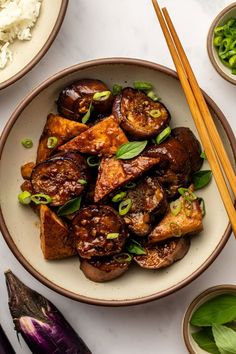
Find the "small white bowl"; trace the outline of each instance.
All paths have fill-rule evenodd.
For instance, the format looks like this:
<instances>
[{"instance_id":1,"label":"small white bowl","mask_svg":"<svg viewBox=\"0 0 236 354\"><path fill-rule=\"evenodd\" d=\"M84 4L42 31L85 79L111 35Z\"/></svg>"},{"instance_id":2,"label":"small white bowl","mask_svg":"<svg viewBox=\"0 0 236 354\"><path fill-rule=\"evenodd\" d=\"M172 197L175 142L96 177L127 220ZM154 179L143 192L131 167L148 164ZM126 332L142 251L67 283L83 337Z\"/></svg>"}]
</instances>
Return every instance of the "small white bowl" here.
<instances>
[{"instance_id":1,"label":"small white bowl","mask_svg":"<svg viewBox=\"0 0 236 354\"><path fill-rule=\"evenodd\" d=\"M232 74L230 69L223 64L220 60L218 56L217 51L214 45L213 46L214 32L215 27L220 26L226 23L228 19L233 18L231 17L236 18L236 2L234 2L222 10L217 16L212 23L208 33L207 40L207 48L209 57L211 62L216 70L223 78L232 83L236 85L236 75Z\"/></svg>"},{"instance_id":2,"label":"small white bowl","mask_svg":"<svg viewBox=\"0 0 236 354\"><path fill-rule=\"evenodd\" d=\"M61 26L66 13L69 0L43 0L41 6L40 14L35 25L32 30L32 37L30 41L22 41L16 40L9 47L13 54L13 61L8 63L6 67L0 71L0 90L14 83L15 82L31 70L47 52L54 40Z\"/></svg>"},{"instance_id":3,"label":"small white bowl","mask_svg":"<svg viewBox=\"0 0 236 354\"><path fill-rule=\"evenodd\" d=\"M183 337L187 348L190 354L209 354L209 353L200 348L193 338L191 334L195 331L194 327L190 324L190 320L193 314L202 304L211 299L217 296L224 294L232 294L236 295L236 285L231 285L225 284L227 285L220 285L212 287L207 289L196 297L189 306L184 316L183 323Z\"/></svg>"}]
</instances>

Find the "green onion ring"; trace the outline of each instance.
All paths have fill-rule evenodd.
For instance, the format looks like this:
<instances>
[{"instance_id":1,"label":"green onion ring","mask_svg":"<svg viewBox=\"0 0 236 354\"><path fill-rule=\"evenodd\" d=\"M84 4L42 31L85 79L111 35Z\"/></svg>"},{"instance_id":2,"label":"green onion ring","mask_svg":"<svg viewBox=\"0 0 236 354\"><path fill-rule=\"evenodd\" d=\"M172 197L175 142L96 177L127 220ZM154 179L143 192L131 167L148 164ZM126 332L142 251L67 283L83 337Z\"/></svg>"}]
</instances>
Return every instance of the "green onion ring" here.
<instances>
[{"instance_id":1,"label":"green onion ring","mask_svg":"<svg viewBox=\"0 0 236 354\"><path fill-rule=\"evenodd\" d=\"M48 195L41 193L37 194L35 194L31 196L31 201L32 201L37 205L43 204L47 204L51 202L52 200L52 198Z\"/></svg>"},{"instance_id":2,"label":"green onion ring","mask_svg":"<svg viewBox=\"0 0 236 354\"><path fill-rule=\"evenodd\" d=\"M131 208L132 204L132 200L129 198L126 199L122 201L121 202L119 205L119 215L123 216L127 214Z\"/></svg>"},{"instance_id":3,"label":"green onion ring","mask_svg":"<svg viewBox=\"0 0 236 354\"><path fill-rule=\"evenodd\" d=\"M33 147L33 143L31 139L27 138L23 139L21 141L22 146L26 148L32 148Z\"/></svg>"},{"instance_id":4,"label":"green onion ring","mask_svg":"<svg viewBox=\"0 0 236 354\"><path fill-rule=\"evenodd\" d=\"M52 136L48 138L47 143L47 147L50 149L52 149L56 147L58 143L58 138L54 136Z\"/></svg>"},{"instance_id":5,"label":"green onion ring","mask_svg":"<svg viewBox=\"0 0 236 354\"><path fill-rule=\"evenodd\" d=\"M163 142L164 140L168 138L171 133L171 129L168 125L162 132L157 135L156 139L156 143L159 144Z\"/></svg>"},{"instance_id":6,"label":"green onion ring","mask_svg":"<svg viewBox=\"0 0 236 354\"><path fill-rule=\"evenodd\" d=\"M90 155L87 159L87 162L88 166L92 167L99 166L99 164L100 162L98 157L96 156L91 155L91 157Z\"/></svg>"},{"instance_id":7,"label":"green onion ring","mask_svg":"<svg viewBox=\"0 0 236 354\"><path fill-rule=\"evenodd\" d=\"M128 192L121 192L117 194L112 198L112 202L118 202L122 201L125 197L127 193Z\"/></svg>"},{"instance_id":8,"label":"green onion ring","mask_svg":"<svg viewBox=\"0 0 236 354\"><path fill-rule=\"evenodd\" d=\"M22 204L26 205L31 203L31 193L27 191L23 191L22 193L18 194L18 201Z\"/></svg>"},{"instance_id":9,"label":"green onion ring","mask_svg":"<svg viewBox=\"0 0 236 354\"><path fill-rule=\"evenodd\" d=\"M131 262L132 258L132 256L130 254L126 253L120 253L122 254L114 255L113 258L116 262L121 263Z\"/></svg>"},{"instance_id":10,"label":"green onion ring","mask_svg":"<svg viewBox=\"0 0 236 354\"><path fill-rule=\"evenodd\" d=\"M107 100L110 96L111 95L111 91L104 91L100 92L96 92L93 96L93 100L96 101L103 101Z\"/></svg>"}]
</instances>

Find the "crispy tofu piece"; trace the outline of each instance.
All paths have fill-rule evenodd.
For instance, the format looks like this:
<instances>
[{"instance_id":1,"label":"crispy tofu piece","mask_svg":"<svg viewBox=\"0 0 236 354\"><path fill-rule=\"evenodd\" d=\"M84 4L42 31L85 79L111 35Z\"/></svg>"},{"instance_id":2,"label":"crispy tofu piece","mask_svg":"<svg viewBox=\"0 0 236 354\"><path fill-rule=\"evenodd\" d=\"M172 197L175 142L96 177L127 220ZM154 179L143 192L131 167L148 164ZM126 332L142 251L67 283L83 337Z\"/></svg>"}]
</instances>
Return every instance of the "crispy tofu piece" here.
<instances>
[{"instance_id":1,"label":"crispy tofu piece","mask_svg":"<svg viewBox=\"0 0 236 354\"><path fill-rule=\"evenodd\" d=\"M153 244L163 240L168 239L172 237L179 237L188 234L195 234L203 230L202 216L202 212L200 207L198 201L193 201L191 211L183 206L180 212L176 216L172 214L170 210L168 212L165 216L149 235L148 238L148 243Z\"/></svg>"},{"instance_id":2,"label":"crispy tofu piece","mask_svg":"<svg viewBox=\"0 0 236 354\"><path fill-rule=\"evenodd\" d=\"M41 248L45 259L49 260L60 259L74 255L77 253L73 244L73 239L70 234L67 226L56 214L45 205L40 205L40 230Z\"/></svg>"},{"instance_id":3,"label":"crispy tofu piece","mask_svg":"<svg viewBox=\"0 0 236 354\"><path fill-rule=\"evenodd\" d=\"M47 159L56 148L71 139L85 131L88 127L84 124L67 119L53 114L49 114L40 139L37 154L37 158L36 162L38 163ZM47 144L48 138L53 136L58 138L57 146L53 149L48 149Z\"/></svg>"},{"instance_id":4,"label":"crispy tofu piece","mask_svg":"<svg viewBox=\"0 0 236 354\"><path fill-rule=\"evenodd\" d=\"M29 180L30 180L33 168L35 167L35 163L33 162L29 162L21 166L21 172L22 178Z\"/></svg>"},{"instance_id":5,"label":"crispy tofu piece","mask_svg":"<svg viewBox=\"0 0 236 354\"><path fill-rule=\"evenodd\" d=\"M103 158L99 167L99 171L95 189L94 201L97 202L102 199L110 193L115 189L125 184L139 176L146 171L158 163L159 163L160 159L158 158L152 158L141 155L137 157L129 160L121 160L114 157L108 158Z\"/></svg>"},{"instance_id":6,"label":"crispy tofu piece","mask_svg":"<svg viewBox=\"0 0 236 354\"><path fill-rule=\"evenodd\" d=\"M101 121L87 130L81 134L60 147L59 150L65 151L68 150L77 150L83 153L93 154L97 155L97 154L101 155L110 156L115 154L120 145L128 142L128 140L115 118L111 114L111 116Z\"/></svg>"}]
</instances>

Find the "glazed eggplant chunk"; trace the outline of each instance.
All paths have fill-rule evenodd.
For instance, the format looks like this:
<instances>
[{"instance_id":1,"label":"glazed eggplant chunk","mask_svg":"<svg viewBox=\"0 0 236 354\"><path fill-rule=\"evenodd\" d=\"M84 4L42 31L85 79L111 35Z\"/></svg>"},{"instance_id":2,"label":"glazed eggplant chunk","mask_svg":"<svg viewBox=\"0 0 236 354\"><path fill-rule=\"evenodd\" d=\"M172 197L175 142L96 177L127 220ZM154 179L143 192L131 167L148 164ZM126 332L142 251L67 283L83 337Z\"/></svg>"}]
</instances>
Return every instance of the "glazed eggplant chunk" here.
<instances>
[{"instance_id":1,"label":"glazed eggplant chunk","mask_svg":"<svg viewBox=\"0 0 236 354\"><path fill-rule=\"evenodd\" d=\"M178 188L185 186L188 184L189 179L191 171L191 166L189 156L184 147L177 139L171 137L159 145L153 145L148 148L145 154L150 157L156 157L160 159L160 163L156 167L155 172L158 177L160 183L165 190L168 199L172 198L178 194Z\"/></svg>"},{"instance_id":2,"label":"glazed eggplant chunk","mask_svg":"<svg viewBox=\"0 0 236 354\"><path fill-rule=\"evenodd\" d=\"M35 167L35 163L33 162L29 162L21 166L21 174L23 179L30 180L33 168Z\"/></svg>"},{"instance_id":3,"label":"glazed eggplant chunk","mask_svg":"<svg viewBox=\"0 0 236 354\"><path fill-rule=\"evenodd\" d=\"M99 258L95 259L85 260L86 259L81 260L81 264L80 267L86 277L91 280L95 282L104 282L112 280L124 274L128 269L130 262L117 262L114 258L98 259Z\"/></svg>"},{"instance_id":4,"label":"glazed eggplant chunk","mask_svg":"<svg viewBox=\"0 0 236 354\"><path fill-rule=\"evenodd\" d=\"M119 160L114 157L108 158L103 158L99 167L98 175L95 189L94 200L96 203L107 196L117 188L118 188L132 180L138 177L142 174L150 169L160 161L160 157L148 157L143 154L135 158L128 160Z\"/></svg>"},{"instance_id":5,"label":"glazed eggplant chunk","mask_svg":"<svg viewBox=\"0 0 236 354\"><path fill-rule=\"evenodd\" d=\"M33 170L31 177L31 181L34 193L38 194L42 193L47 195L52 198L50 205L53 206L60 206L64 204L71 199L79 196L85 189L85 185L81 184L79 180L87 180L87 165L85 159L77 154L77 159L80 159L80 164L76 163L71 159L64 156L60 156L54 157L38 164Z\"/></svg>"},{"instance_id":6,"label":"glazed eggplant chunk","mask_svg":"<svg viewBox=\"0 0 236 354\"><path fill-rule=\"evenodd\" d=\"M190 129L186 127L179 127L172 129L171 135L172 133L173 137L180 141L189 155L189 157L191 168L191 172L194 173L201 169L203 163L203 159L200 157L201 153L201 147L200 143Z\"/></svg>"},{"instance_id":7,"label":"glazed eggplant chunk","mask_svg":"<svg viewBox=\"0 0 236 354\"><path fill-rule=\"evenodd\" d=\"M166 108L163 104L159 102L155 102L147 96L144 92L136 90L132 88L125 88L120 95L117 96L114 102L113 107L113 113L119 122L123 130L129 134L133 139L142 139L154 137L167 126L170 120L170 115Z\"/></svg>"},{"instance_id":8,"label":"glazed eggplant chunk","mask_svg":"<svg viewBox=\"0 0 236 354\"><path fill-rule=\"evenodd\" d=\"M149 234L152 229L153 224L158 218L166 212L168 204L165 195L165 193L158 181L158 177L146 177L133 189L128 191L126 198L131 200L132 205L130 210L124 217L125 222L131 232L138 236L145 236Z\"/></svg>"},{"instance_id":9,"label":"glazed eggplant chunk","mask_svg":"<svg viewBox=\"0 0 236 354\"><path fill-rule=\"evenodd\" d=\"M74 219L72 224L76 247L79 254L82 258L90 259L92 257L96 257L107 256L120 253L123 248L128 235L123 221L115 210L109 206L101 205L91 205L82 208Z\"/></svg>"},{"instance_id":10,"label":"glazed eggplant chunk","mask_svg":"<svg viewBox=\"0 0 236 354\"><path fill-rule=\"evenodd\" d=\"M203 230L202 217L202 211L199 204L197 200L190 203L187 203L180 198L182 201L182 207L178 215L173 215L170 210L165 216L152 231L148 236L148 240L149 244L151 244L170 238L175 237L179 237L187 234L190 235L198 233Z\"/></svg>"},{"instance_id":11,"label":"glazed eggplant chunk","mask_svg":"<svg viewBox=\"0 0 236 354\"><path fill-rule=\"evenodd\" d=\"M81 120L83 116L87 113L90 107L90 104L92 104L94 111L98 113L105 114L110 114L112 109L113 97L111 93L108 95L95 100L93 98L96 93L102 92L109 91L108 87L100 80L90 79L83 79L75 82L71 84L66 87L60 92L59 97L57 102L58 112L63 116L70 119L75 120Z\"/></svg>"},{"instance_id":12,"label":"glazed eggplant chunk","mask_svg":"<svg viewBox=\"0 0 236 354\"><path fill-rule=\"evenodd\" d=\"M128 142L128 140L124 133L113 116L110 116L91 127L83 133L71 140L67 143L58 148L63 151L72 150L77 150L83 153L94 155L101 155L110 156L115 154L120 145Z\"/></svg>"},{"instance_id":13,"label":"glazed eggplant chunk","mask_svg":"<svg viewBox=\"0 0 236 354\"><path fill-rule=\"evenodd\" d=\"M134 259L142 268L153 269L157 269L164 268L183 258L189 250L190 244L190 240L187 238L180 237L182 238L168 240L164 242L158 244L152 247L145 248L146 254L142 255L135 256Z\"/></svg>"}]
</instances>

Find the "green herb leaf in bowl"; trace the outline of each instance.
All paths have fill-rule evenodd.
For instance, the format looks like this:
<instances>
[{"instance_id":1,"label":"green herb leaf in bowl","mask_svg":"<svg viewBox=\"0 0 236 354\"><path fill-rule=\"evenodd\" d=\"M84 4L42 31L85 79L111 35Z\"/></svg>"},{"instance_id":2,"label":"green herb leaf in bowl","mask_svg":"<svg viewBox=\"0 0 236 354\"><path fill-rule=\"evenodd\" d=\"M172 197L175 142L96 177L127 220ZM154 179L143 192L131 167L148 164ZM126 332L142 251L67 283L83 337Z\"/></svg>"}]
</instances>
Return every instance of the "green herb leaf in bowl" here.
<instances>
[{"instance_id":1,"label":"green herb leaf in bowl","mask_svg":"<svg viewBox=\"0 0 236 354\"><path fill-rule=\"evenodd\" d=\"M213 325L212 328L213 335L217 346L219 349L220 353L225 353L236 354L236 332L230 328L227 327L222 325Z\"/></svg>"},{"instance_id":2,"label":"green herb leaf in bowl","mask_svg":"<svg viewBox=\"0 0 236 354\"><path fill-rule=\"evenodd\" d=\"M236 317L236 296L229 294L224 294L216 297L206 302L199 307L193 314L190 321L192 325L200 327L211 326L214 324L224 324L233 321Z\"/></svg>"},{"instance_id":3,"label":"green herb leaf in bowl","mask_svg":"<svg viewBox=\"0 0 236 354\"><path fill-rule=\"evenodd\" d=\"M193 338L200 348L212 354L221 354L215 343L214 338L212 333L212 329L208 327L205 327L205 328L197 332L191 334Z\"/></svg>"}]
</instances>

